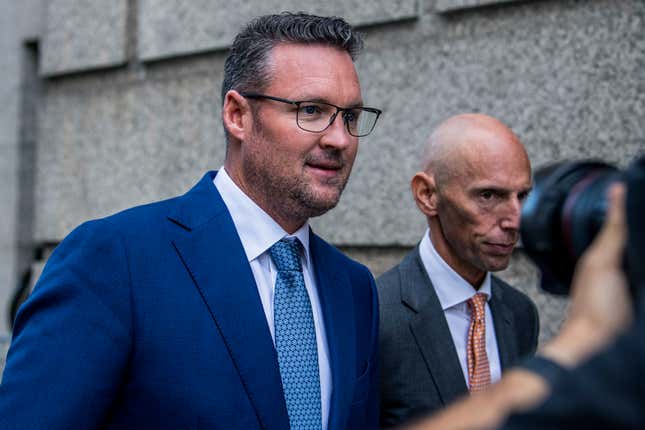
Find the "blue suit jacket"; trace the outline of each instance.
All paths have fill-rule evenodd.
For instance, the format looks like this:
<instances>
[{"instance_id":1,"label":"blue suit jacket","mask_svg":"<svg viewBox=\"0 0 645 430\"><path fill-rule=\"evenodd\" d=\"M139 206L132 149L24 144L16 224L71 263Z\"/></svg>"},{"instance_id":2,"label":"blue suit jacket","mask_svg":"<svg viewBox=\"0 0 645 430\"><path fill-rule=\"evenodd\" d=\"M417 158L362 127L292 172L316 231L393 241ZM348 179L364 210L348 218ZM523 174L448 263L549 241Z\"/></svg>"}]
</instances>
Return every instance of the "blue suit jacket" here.
<instances>
[{"instance_id":1,"label":"blue suit jacket","mask_svg":"<svg viewBox=\"0 0 645 430\"><path fill-rule=\"evenodd\" d=\"M132 209L81 225L55 249L33 293L18 314L0 390L0 428L66 428L271 429L289 428L276 354L250 267L230 215L212 182L215 172L210 172L184 196ZM311 233L310 251L313 259L329 347L333 386L330 409L329 429L377 428L377 363L378 309L374 281L369 271Z\"/></svg>"}]
</instances>

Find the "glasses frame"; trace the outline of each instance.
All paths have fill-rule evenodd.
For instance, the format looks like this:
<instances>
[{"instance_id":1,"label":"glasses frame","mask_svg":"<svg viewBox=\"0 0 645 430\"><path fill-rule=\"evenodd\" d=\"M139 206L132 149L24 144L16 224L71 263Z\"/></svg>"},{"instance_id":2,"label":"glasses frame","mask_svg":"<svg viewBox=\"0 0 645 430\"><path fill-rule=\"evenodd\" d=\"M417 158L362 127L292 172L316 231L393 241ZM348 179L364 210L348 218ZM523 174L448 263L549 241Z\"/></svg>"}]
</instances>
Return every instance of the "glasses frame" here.
<instances>
[{"instance_id":1,"label":"glasses frame","mask_svg":"<svg viewBox=\"0 0 645 430\"><path fill-rule=\"evenodd\" d=\"M376 114L376 117L370 130L362 134L355 134L351 132L348 122L342 114L341 117L347 131L351 136L358 137L364 137L370 134L373 130L382 112L380 109L362 106L347 107L345 108L330 103L311 100L296 101L264 94L251 92L240 92L240 95L249 99L265 99L293 105L297 107L296 116L296 124L301 130L313 133L321 133L328 129L335 120L338 114L342 112L349 112L355 109L359 109ZM313 103L326 105L335 108L336 112L331 115L329 122L326 127L318 131L307 130L300 125L298 118L300 106L303 103Z\"/></svg>"}]
</instances>

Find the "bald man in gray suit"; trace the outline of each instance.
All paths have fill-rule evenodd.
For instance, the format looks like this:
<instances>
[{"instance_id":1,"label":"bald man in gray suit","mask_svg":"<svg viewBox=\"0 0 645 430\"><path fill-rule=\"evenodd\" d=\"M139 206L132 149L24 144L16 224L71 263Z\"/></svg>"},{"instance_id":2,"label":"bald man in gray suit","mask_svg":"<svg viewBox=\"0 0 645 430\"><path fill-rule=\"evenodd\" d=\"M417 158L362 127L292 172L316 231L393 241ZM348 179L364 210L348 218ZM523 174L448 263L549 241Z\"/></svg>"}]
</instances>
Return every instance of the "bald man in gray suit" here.
<instances>
[{"instance_id":1,"label":"bald man in gray suit","mask_svg":"<svg viewBox=\"0 0 645 430\"><path fill-rule=\"evenodd\" d=\"M531 188L531 168L526 151L515 134L498 120L482 114L463 114L448 119L433 132L426 146L423 170L412 177L411 188L417 206L427 219L428 229L421 241L400 263L377 280L380 304L381 426L388 427L400 424L416 416L433 412L468 392L500 379L502 370L516 363L519 357L533 354L537 346L539 327L537 308L528 297L491 274L507 267L518 238L521 204ZM479 326L475 326L475 311L472 302L475 296L481 296ZM485 350L476 355L474 347L485 343Z\"/></svg>"}]
</instances>

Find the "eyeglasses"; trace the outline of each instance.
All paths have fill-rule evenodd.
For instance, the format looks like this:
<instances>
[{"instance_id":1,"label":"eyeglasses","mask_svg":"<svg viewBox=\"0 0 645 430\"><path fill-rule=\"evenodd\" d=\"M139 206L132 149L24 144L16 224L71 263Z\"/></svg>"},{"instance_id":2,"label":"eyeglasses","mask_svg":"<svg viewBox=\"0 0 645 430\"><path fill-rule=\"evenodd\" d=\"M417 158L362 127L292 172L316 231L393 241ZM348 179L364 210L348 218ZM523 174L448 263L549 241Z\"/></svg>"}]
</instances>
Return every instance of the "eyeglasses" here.
<instances>
[{"instance_id":1,"label":"eyeglasses","mask_svg":"<svg viewBox=\"0 0 645 430\"><path fill-rule=\"evenodd\" d=\"M344 108L328 103L313 101L294 101L286 99L262 94L241 92L242 96L249 99L266 99L293 105L297 107L296 114L296 121L299 128L305 131L319 133L327 129L334 121L339 112L349 134L356 137L363 137L371 133L382 111L376 108L364 107L354 107Z\"/></svg>"}]
</instances>

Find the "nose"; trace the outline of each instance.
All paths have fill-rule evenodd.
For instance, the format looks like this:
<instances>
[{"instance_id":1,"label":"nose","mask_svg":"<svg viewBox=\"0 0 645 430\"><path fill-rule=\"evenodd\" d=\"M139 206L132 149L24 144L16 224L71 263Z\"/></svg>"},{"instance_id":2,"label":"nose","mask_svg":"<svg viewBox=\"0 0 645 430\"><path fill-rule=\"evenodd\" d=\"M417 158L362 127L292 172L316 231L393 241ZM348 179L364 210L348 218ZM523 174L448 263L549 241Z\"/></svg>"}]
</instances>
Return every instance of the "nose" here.
<instances>
[{"instance_id":1,"label":"nose","mask_svg":"<svg viewBox=\"0 0 645 430\"><path fill-rule=\"evenodd\" d=\"M331 124L329 126L322 134L320 141L321 146L342 149L357 144L358 138L351 135L349 133L342 117L342 113L337 113L334 117Z\"/></svg>"},{"instance_id":2,"label":"nose","mask_svg":"<svg viewBox=\"0 0 645 430\"><path fill-rule=\"evenodd\" d=\"M507 203L504 212L500 221L500 227L504 230L512 230L516 231L519 230L520 225L521 209L522 201L516 196L512 196Z\"/></svg>"}]
</instances>

